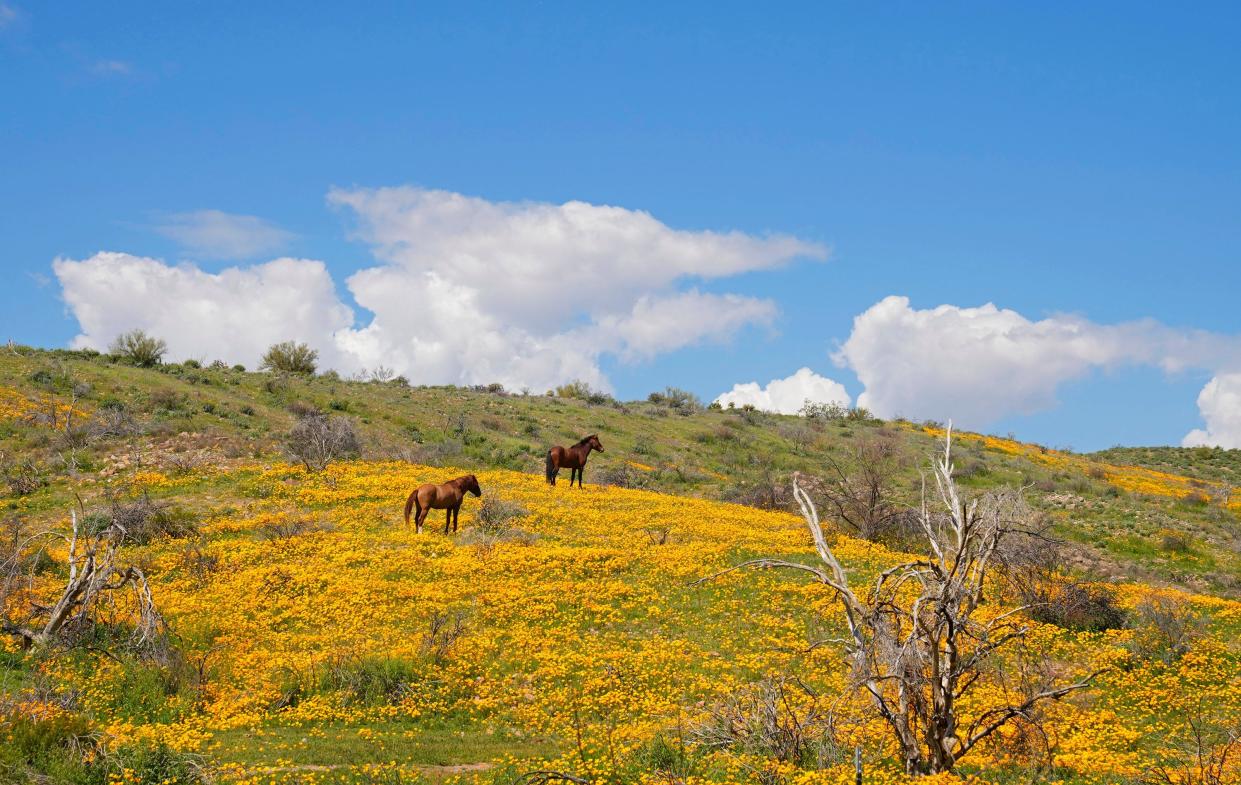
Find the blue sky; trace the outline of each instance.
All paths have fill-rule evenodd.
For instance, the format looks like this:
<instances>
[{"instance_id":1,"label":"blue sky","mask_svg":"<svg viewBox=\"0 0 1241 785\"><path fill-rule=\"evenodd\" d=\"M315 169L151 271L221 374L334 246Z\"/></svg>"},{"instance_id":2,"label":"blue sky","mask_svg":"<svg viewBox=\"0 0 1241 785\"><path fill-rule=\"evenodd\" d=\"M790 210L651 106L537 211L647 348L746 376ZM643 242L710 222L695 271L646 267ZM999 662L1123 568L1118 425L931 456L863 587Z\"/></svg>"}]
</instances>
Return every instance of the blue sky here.
<instances>
[{"instance_id":1,"label":"blue sky","mask_svg":"<svg viewBox=\"0 0 1241 785\"><path fill-rule=\"evenodd\" d=\"M322 261L360 330L371 318L346 282L351 274L385 262L373 214L328 201L329 192L401 187L463 195L491 203L610 205L646 213L671 230L779 234L831 248L826 262L804 253L721 277L688 273L651 290L650 296L734 294L773 306L690 342L643 353L615 347L589 359L622 398L674 384L713 398L740 382L768 383L806 367L841 384L853 401L869 387L860 376L887 357L900 331L877 324L874 347L842 365L831 357L854 331L854 319L890 295L908 296L910 313L994 304L1034 323L1060 319L1119 342L1106 328L1152 319L1162 333L1128 329L1123 340L1143 345L1087 354L1050 374L1052 388L975 418L977 386L1002 388L1014 370L1006 357L992 379L958 391L939 378L925 396L869 388L871 399L914 411L885 412L958 419L1045 443L1091 450L1116 444L1175 443L1203 424L1225 446L1237 431L1226 394L1201 410L1196 398L1212 378L1220 391L1234 374L1241 323L1241 12L1235 4L841 4L561 4L89 3L1 0L0 22L0 263L6 272L1 337L43 346L65 345L87 330L66 302L52 259L88 260L102 250L193 265L207 275L289 256ZM206 209L254 219L283 233L268 249L215 254L170 236L170 225ZM1061 353L1057 337L1037 339L1031 362L1049 364ZM916 328L932 354L955 322ZM1175 362L1184 334L1206 344L1184 368ZM943 364L974 365L968 342L943 356ZM576 326L603 318L588 309L566 317ZM911 380L880 374L888 389Z\"/></svg>"}]
</instances>

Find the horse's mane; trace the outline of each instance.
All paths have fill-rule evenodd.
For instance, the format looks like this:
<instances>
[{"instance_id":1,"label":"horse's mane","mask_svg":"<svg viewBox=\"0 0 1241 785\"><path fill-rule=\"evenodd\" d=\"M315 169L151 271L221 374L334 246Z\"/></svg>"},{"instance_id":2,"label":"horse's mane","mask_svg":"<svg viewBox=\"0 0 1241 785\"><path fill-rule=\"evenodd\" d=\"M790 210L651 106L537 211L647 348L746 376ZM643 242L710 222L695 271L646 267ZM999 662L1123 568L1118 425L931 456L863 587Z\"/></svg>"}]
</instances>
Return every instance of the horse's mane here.
<instances>
[{"instance_id":1,"label":"horse's mane","mask_svg":"<svg viewBox=\"0 0 1241 785\"><path fill-rule=\"evenodd\" d=\"M572 446L580 446L584 445L592 439L596 437L595 433L584 437Z\"/></svg>"}]
</instances>

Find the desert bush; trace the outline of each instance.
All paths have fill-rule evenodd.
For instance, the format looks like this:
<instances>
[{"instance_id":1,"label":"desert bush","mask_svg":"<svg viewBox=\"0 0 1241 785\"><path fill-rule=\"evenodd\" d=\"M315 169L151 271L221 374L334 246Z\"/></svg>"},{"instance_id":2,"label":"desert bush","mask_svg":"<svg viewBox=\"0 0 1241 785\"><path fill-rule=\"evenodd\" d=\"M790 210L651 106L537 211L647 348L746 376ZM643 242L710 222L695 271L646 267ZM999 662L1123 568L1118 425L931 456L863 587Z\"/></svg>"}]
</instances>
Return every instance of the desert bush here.
<instances>
[{"instance_id":1,"label":"desert bush","mask_svg":"<svg viewBox=\"0 0 1241 785\"><path fill-rule=\"evenodd\" d=\"M463 453L465 445L458 439L448 439L442 441L421 445L417 451L418 462L433 466L440 466L451 463Z\"/></svg>"},{"instance_id":2,"label":"desert bush","mask_svg":"<svg viewBox=\"0 0 1241 785\"><path fill-rule=\"evenodd\" d=\"M1145 785L1235 785L1238 781L1238 762L1241 758L1241 719L1228 715L1227 701L1215 700L1213 696L1200 695L1185 711L1178 712L1180 722L1167 724L1161 734L1164 750L1154 761L1147 764L1141 782Z\"/></svg>"},{"instance_id":3,"label":"desert bush","mask_svg":"<svg viewBox=\"0 0 1241 785\"><path fill-rule=\"evenodd\" d=\"M1011 534L997 554L997 562L1022 605L1028 606L1028 614L1035 620L1067 629L1099 631L1124 627L1128 615L1118 604L1114 593L1106 586L1080 582L1063 572L1065 557L1063 543L1046 535L1049 523L1045 516L1031 521L1029 525Z\"/></svg>"},{"instance_id":4,"label":"desert bush","mask_svg":"<svg viewBox=\"0 0 1241 785\"><path fill-rule=\"evenodd\" d=\"M273 345L268 348L261 361L260 369L270 371L307 375L313 375L316 369L316 364L318 357L318 352L306 344L293 341L285 341Z\"/></svg>"},{"instance_id":5,"label":"desert bush","mask_svg":"<svg viewBox=\"0 0 1241 785\"><path fill-rule=\"evenodd\" d=\"M107 773L107 782L128 781L146 783L175 783L179 785L198 785L211 782L205 775L201 760L195 755L175 750L165 743L161 742L156 744L125 746L113 752L100 760Z\"/></svg>"},{"instance_id":6,"label":"desert bush","mask_svg":"<svg viewBox=\"0 0 1241 785\"><path fill-rule=\"evenodd\" d=\"M299 400L294 400L287 405L286 409L297 418L301 418L311 416L321 416L324 412L315 404Z\"/></svg>"},{"instance_id":7,"label":"desert bush","mask_svg":"<svg viewBox=\"0 0 1241 785\"><path fill-rule=\"evenodd\" d=\"M167 351L167 345L164 340L148 335L143 330L135 329L117 336L110 348L111 354L123 360L140 367L153 367L160 364Z\"/></svg>"},{"instance_id":8,"label":"desert bush","mask_svg":"<svg viewBox=\"0 0 1241 785\"><path fill-rule=\"evenodd\" d=\"M1141 661L1159 661L1170 664L1189 651L1195 641L1201 638L1206 632L1205 623L1185 600L1169 595L1153 594L1139 603L1135 608L1129 625L1134 631L1129 647L1134 656Z\"/></svg>"},{"instance_id":9,"label":"desert bush","mask_svg":"<svg viewBox=\"0 0 1241 785\"><path fill-rule=\"evenodd\" d=\"M899 477L910 463L898 438L890 433L864 434L854 441L847 456L842 459L826 457L827 469L823 476L806 483L812 495L825 501L834 517L864 539L894 543L906 527L908 506L902 503L897 491Z\"/></svg>"},{"instance_id":10,"label":"desert bush","mask_svg":"<svg viewBox=\"0 0 1241 785\"><path fill-rule=\"evenodd\" d=\"M611 395L594 389L586 382L579 380L575 380L564 385L556 387L554 393L555 397L576 399L585 401L594 405L615 404L615 400Z\"/></svg>"},{"instance_id":11,"label":"desert bush","mask_svg":"<svg viewBox=\"0 0 1241 785\"><path fill-rule=\"evenodd\" d=\"M649 402L672 409L683 415L691 415L703 409L702 401L692 392L678 388L669 386L664 391L651 393L648 397Z\"/></svg>"},{"instance_id":12,"label":"desert bush","mask_svg":"<svg viewBox=\"0 0 1241 785\"><path fill-rule=\"evenodd\" d=\"M485 497L475 518L475 526L482 531L491 534L503 534L513 529L514 521L529 514L527 510L520 505L492 494Z\"/></svg>"},{"instance_id":13,"label":"desert bush","mask_svg":"<svg viewBox=\"0 0 1241 785\"><path fill-rule=\"evenodd\" d=\"M806 399L799 413L805 419L824 422L844 420L848 415L850 410L836 402L817 402Z\"/></svg>"},{"instance_id":14,"label":"desert bush","mask_svg":"<svg viewBox=\"0 0 1241 785\"><path fill-rule=\"evenodd\" d=\"M116 401L110 405L99 407L94 413L88 426L91 438L123 438L135 435L141 432L141 427L136 417L123 403Z\"/></svg>"},{"instance_id":15,"label":"desert bush","mask_svg":"<svg viewBox=\"0 0 1241 785\"><path fill-rule=\"evenodd\" d=\"M752 757L817 768L840 760L840 748L833 736L828 707L821 705L818 694L796 678L773 678L764 680L737 691L710 708L707 718L691 730L693 745L708 750L733 752L742 760ZM773 781L761 770L753 773L763 781Z\"/></svg>"},{"instance_id":16,"label":"desert bush","mask_svg":"<svg viewBox=\"0 0 1241 785\"><path fill-rule=\"evenodd\" d=\"M517 526L518 521L530 513L518 504L492 494L485 496L474 521L474 526L463 533L459 541L463 545L476 545L481 555L488 555L493 548L502 543L530 544L537 539L536 535Z\"/></svg>"},{"instance_id":17,"label":"desert bush","mask_svg":"<svg viewBox=\"0 0 1241 785\"><path fill-rule=\"evenodd\" d=\"M1042 622L1073 630L1099 631L1124 627L1128 615L1118 604L1114 592L1104 586L1078 582L1067 578L1060 578L1032 588L1030 599L1034 600L1029 611L1031 617Z\"/></svg>"},{"instance_id":18,"label":"desert bush","mask_svg":"<svg viewBox=\"0 0 1241 785\"><path fill-rule=\"evenodd\" d=\"M460 640L467 634L468 613L462 610L434 611L428 619L426 628L420 643L420 652L423 657L436 664L444 662Z\"/></svg>"},{"instance_id":19,"label":"desert bush","mask_svg":"<svg viewBox=\"0 0 1241 785\"><path fill-rule=\"evenodd\" d=\"M762 478L747 482L741 482L730 486L722 493L722 500L729 502L766 510L786 510L791 508L792 501L782 481L778 481L768 472Z\"/></svg>"},{"instance_id":20,"label":"desert bush","mask_svg":"<svg viewBox=\"0 0 1241 785\"><path fill-rule=\"evenodd\" d=\"M623 488L643 488L649 485L648 477L649 473L637 470L625 463L618 464L606 464L592 472L593 478L598 484Z\"/></svg>"},{"instance_id":21,"label":"desert bush","mask_svg":"<svg viewBox=\"0 0 1241 785\"><path fill-rule=\"evenodd\" d=\"M392 368L380 365L368 371L363 371L364 381L381 384L389 382L395 378L396 372Z\"/></svg>"},{"instance_id":22,"label":"desert bush","mask_svg":"<svg viewBox=\"0 0 1241 785\"><path fill-rule=\"evenodd\" d=\"M1201 507L1209 505L1213 499L1208 493L1201 490L1196 490L1183 497L1182 501L1187 505L1197 507Z\"/></svg>"},{"instance_id":23,"label":"desert bush","mask_svg":"<svg viewBox=\"0 0 1241 785\"><path fill-rule=\"evenodd\" d=\"M343 698L346 705L380 705L400 702L421 679L418 663L398 658L373 656L369 657L343 657L323 665L316 684L319 691L335 693Z\"/></svg>"},{"instance_id":24,"label":"desert bush","mask_svg":"<svg viewBox=\"0 0 1241 785\"><path fill-rule=\"evenodd\" d=\"M0 454L0 475L12 495L20 497L30 495L47 484L47 480L42 469L32 459L16 460L5 454Z\"/></svg>"},{"instance_id":25,"label":"desert bush","mask_svg":"<svg viewBox=\"0 0 1241 785\"><path fill-rule=\"evenodd\" d=\"M554 393L556 397L586 400L594 391L587 382L575 380L568 383L556 387Z\"/></svg>"},{"instance_id":26,"label":"desert bush","mask_svg":"<svg viewBox=\"0 0 1241 785\"><path fill-rule=\"evenodd\" d=\"M634 781L642 781L644 775L658 774L661 782L674 783L686 782L697 773L696 760L684 739L670 739L664 733L659 733L652 739L639 745L630 755L630 760L635 771Z\"/></svg>"},{"instance_id":27,"label":"desert bush","mask_svg":"<svg viewBox=\"0 0 1241 785\"><path fill-rule=\"evenodd\" d=\"M325 530L329 527L318 521L304 518L295 517L266 523L260 526L257 530L260 537L270 541L286 540L295 538L311 532Z\"/></svg>"},{"instance_id":28,"label":"desert bush","mask_svg":"<svg viewBox=\"0 0 1241 785\"><path fill-rule=\"evenodd\" d=\"M1160 530L1157 534L1159 541L1159 546L1161 550L1174 553L1188 553L1191 549L1191 539L1186 532L1173 529L1165 529Z\"/></svg>"},{"instance_id":29,"label":"desert bush","mask_svg":"<svg viewBox=\"0 0 1241 785\"><path fill-rule=\"evenodd\" d=\"M201 542L191 541L182 549L179 559L178 566L187 573L193 576L198 583L204 583L216 572L220 565L220 557L205 551Z\"/></svg>"},{"instance_id":30,"label":"desert bush","mask_svg":"<svg viewBox=\"0 0 1241 785\"><path fill-rule=\"evenodd\" d=\"M199 531L199 521L193 512L184 508L152 500L146 491L131 500L116 495L110 501L110 509L105 512L101 511L87 516L86 520L93 528L101 529L109 525L120 526L127 541L142 545L164 538L174 539L195 536Z\"/></svg>"},{"instance_id":31,"label":"desert bush","mask_svg":"<svg viewBox=\"0 0 1241 785\"><path fill-rule=\"evenodd\" d=\"M320 471L333 461L356 456L360 450L360 442L354 422L347 417L318 414L309 414L299 418L285 439L290 456L304 464L308 471Z\"/></svg>"},{"instance_id":32,"label":"desert bush","mask_svg":"<svg viewBox=\"0 0 1241 785\"><path fill-rule=\"evenodd\" d=\"M186 406L188 401L185 395L179 391L168 388L158 388L148 393L147 398L148 410L158 412L173 412L183 410Z\"/></svg>"},{"instance_id":33,"label":"desert bush","mask_svg":"<svg viewBox=\"0 0 1241 785\"><path fill-rule=\"evenodd\" d=\"M19 711L17 705L4 705L0 718L0 725L5 731L4 745L0 745L0 778L5 782L21 783L62 782L82 779L86 773L85 759L97 751L95 733L88 718L74 711L65 711L30 713Z\"/></svg>"},{"instance_id":34,"label":"desert bush","mask_svg":"<svg viewBox=\"0 0 1241 785\"><path fill-rule=\"evenodd\" d=\"M643 531L652 545L657 545L661 546L667 544L672 530L672 526L655 526L643 528Z\"/></svg>"}]
</instances>

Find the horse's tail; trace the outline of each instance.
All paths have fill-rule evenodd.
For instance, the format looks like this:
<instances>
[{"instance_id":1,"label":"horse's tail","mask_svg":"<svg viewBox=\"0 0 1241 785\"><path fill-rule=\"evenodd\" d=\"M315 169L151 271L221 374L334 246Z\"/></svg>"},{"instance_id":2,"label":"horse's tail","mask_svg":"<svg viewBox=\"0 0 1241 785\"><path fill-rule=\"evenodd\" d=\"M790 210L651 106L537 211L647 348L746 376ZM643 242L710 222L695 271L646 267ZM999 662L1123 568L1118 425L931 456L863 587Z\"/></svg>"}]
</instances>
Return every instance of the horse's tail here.
<instances>
[{"instance_id":1,"label":"horse's tail","mask_svg":"<svg viewBox=\"0 0 1241 785\"><path fill-rule=\"evenodd\" d=\"M411 511L416 503L417 499L417 491L415 491L410 494L405 504L404 511L404 520L407 527L410 523L411 515Z\"/></svg>"},{"instance_id":2,"label":"horse's tail","mask_svg":"<svg viewBox=\"0 0 1241 785\"><path fill-rule=\"evenodd\" d=\"M557 477L558 469L553 459L553 450L548 450L545 461L545 473L546 481L551 485L555 485L556 475Z\"/></svg>"}]
</instances>

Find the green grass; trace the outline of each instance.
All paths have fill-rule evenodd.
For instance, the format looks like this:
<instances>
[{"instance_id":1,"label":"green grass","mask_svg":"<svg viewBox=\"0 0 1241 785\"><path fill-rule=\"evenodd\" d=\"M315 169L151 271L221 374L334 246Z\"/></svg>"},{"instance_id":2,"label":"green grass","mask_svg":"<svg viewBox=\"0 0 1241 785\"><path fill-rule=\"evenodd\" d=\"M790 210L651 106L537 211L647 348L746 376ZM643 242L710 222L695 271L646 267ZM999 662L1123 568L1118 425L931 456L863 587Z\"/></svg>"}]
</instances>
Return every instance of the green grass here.
<instances>
[{"instance_id":1,"label":"green grass","mask_svg":"<svg viewBox=\"0 0 1241 785\"><path fill-rule=\"evenodd\" d=\"M124 405L142 425L143 434L97 440L76 453L87 469L71 476L56 432L14 421L0 423L0 454L35 461L51 484L29 496L0 498L0 510L36 519L64 515L75 488L98 494L82 482L98 476L121 457L137 455L158 466L172 455L201 452L200 464L282 458L282 437L296 419L289 407L310 405L357 420L366 458L410 460L435 465L502 468L539 473L548 446L571 443L585 433L598 432L607 452L592 455L586 474L587 484L627 474L631 483L657 491L735 501L761 496L774 485L785 490L792 471L820 472L829 458L845 456L855 440L882 428L897 435L911 461L898 485L909 504L917 500L918 468L936 449L935 439L908 424L850 420L823 422L752 412L707 410L686 416L669 407L644 401L590 403L583 400L450 387L409 387L394 383L354 382L328 376L286 378L263 373L170 365L145 370L81 352L32 350L0 354L0 383L43 402L50 397L63 403L76 383L84 408ZM1095 478L1054 471L1020 456L989 452L977 444L962 442L956 455L964 486L977 492L1001 484L1026 485L1035 504L1053 493L1080 496L1088 504L1071 510L1051 510L1056 535L1075 544L1110 571L1126 571L1199 590L1241 597L1241 520L1215 503L1189 504L1168 499L1132 497ZM1092 456L1100 460L1145 466L1215 482L1241 483L1241 450L1162 448L1115 448ZM1139 541L1161 526L1191 532L1199 559L1176 559ZM180 495L209 496L219 490L203 476L177 490ZM654 467L650 472L629 467L630 460Z\"/></svg>"},{"instance_id":2,"label":"green grass","mask_svg":"<svg viewBox=\"0 0 1241 785\"><path fill-rule=\"evenodd\" d=\"M493 760L504 756L533 757L552 754L560 748L558 744L544 740L522 737L514 731L483 722L460 721L452 723L406 723L390 722L379 725L318 724L312 728L271 725L220 732L213 737L217 762L241 764L249 770L294 766L358 765L393 761L426 766L447 766Z\"/></svg>"}]
</instances>

